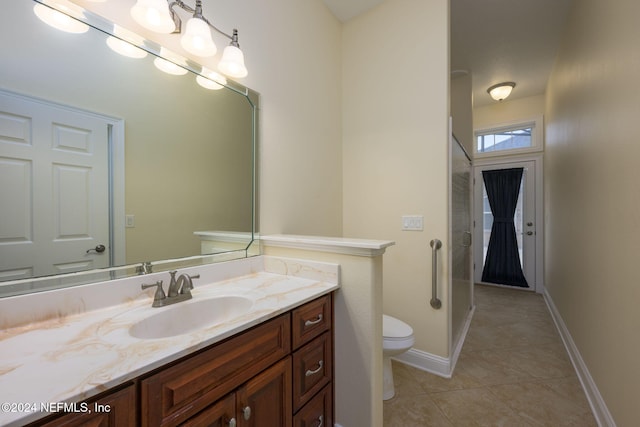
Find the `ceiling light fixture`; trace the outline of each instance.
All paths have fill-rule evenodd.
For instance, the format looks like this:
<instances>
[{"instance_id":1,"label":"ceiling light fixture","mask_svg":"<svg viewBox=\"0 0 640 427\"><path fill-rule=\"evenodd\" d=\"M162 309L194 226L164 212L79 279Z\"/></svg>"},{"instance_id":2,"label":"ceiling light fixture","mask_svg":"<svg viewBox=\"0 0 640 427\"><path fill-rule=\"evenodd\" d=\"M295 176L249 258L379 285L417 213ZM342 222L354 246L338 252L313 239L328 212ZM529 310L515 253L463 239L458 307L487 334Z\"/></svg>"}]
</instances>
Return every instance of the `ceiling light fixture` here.
<instances>
[{"instance_id":1,"label":"ceiling light fixture","mask_svg":"<svg viewBox=\"0 0 640 427\"><path fill-rule=\"evenodd\" d=\"M138 0L131 10L131 15L137 23L150 30L161 33L181 33L182 21L173 7L177 7L193 15L187 22L185 30L181 38L181 46L188 52L199 57L207 57L215 55L217 50L212 38L210 28L231 40L230 45L225 48L218 69L229 77L240 78L247 76L248 72L244 63L244 57L238 42L238 32L234 28L232 36L216 28L202 13L202 0L196 0L195 8L186 4L181 0Z\"/></svg>"},{"instance_id":2,"label":"ceiling light fixture","mask_svg":"<svg viewBox=\"0 0 640 427\"><path fill-rule=\"evenodd\" d=\"M501 101L505 99L509 96L516 84L513 82L504 82L492 86L487 89L487 91L493 99L497 101Z\"/></svg>"}]
</instances>

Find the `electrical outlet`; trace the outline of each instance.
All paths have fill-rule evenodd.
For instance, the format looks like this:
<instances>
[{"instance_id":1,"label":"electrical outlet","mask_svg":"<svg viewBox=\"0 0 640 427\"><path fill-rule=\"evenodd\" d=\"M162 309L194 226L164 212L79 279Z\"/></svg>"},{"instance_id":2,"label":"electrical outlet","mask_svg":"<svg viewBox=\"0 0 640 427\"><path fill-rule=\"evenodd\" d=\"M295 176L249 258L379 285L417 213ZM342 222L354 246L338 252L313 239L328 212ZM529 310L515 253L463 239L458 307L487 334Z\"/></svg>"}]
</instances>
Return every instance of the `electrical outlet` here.
<instances>
[{"instance_id":1,"label":"electrical outlet","mask_svg":"<svg viewBox=\"0 0 640 427\"><path fill-rule=\"evenodd\" d=\"M402 218L402 230L407 231L423 231L424 227L424 217L421 215L403 215Z\"/></svg>"}]
</instances>

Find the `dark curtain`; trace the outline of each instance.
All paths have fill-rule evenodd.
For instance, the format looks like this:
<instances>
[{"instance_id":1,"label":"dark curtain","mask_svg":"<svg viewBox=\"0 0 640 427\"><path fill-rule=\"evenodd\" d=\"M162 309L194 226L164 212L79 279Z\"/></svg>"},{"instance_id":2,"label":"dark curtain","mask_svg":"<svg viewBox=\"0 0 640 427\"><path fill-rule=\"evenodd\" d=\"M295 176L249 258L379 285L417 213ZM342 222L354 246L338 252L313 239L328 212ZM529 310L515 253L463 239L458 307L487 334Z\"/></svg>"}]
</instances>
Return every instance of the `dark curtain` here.
<instances>
[{"instance_id":1,"label":"dark curtain","mask_svg":"<svg viewBox=\"0 0 640 427\"><path fill-rule=\"evenodd\" d=\"M490 206L494 217L482 278L483 282L502 284L521 287L529 287L522 271L518 249L514 218L524 168L514 168L498 170L483 171L483 178Z\"/></svg>"}]
</instances>

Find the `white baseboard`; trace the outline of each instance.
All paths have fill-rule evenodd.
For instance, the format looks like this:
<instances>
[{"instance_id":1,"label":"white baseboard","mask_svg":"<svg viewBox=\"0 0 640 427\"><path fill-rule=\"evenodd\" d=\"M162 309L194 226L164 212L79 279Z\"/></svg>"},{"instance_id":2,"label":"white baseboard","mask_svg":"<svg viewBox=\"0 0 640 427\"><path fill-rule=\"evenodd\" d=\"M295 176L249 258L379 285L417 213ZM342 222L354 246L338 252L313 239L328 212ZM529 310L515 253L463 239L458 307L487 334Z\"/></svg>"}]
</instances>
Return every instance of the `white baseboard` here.
<instances>
[{"instance_id":1,"label":"white baseboard","mask_svg":"<svg viewBox=\"0 0 640 427\"><path fill-rule=\"evenodd\" d=\"M451 359L435 355L419 350L412 348L407 352L392 358L395 360L413 367L445 378L451 378Z\"/></svg>"},{"instance_id":2,"label":"white baseboard","mask_svg":"<svg viewBox=\"0 0 640 427\"><path fill-rule=\"evenodd\" d=\"M616 427L616 425L581 355L573 340L569 331L551 297L545 288L543 294L553 319L562 339L589 403L597 423L601 427Z\"/></svg>"},{"instance_id":3,"label":"white baseboard","mask_svg":"<svg viewBox=\"0 0 640 427\"><path fill-rule=\"evenodd\" d=\"M473 315L475 311L475 306L469 311L463 327L457 338L457 342L453 344L452 356L447 358L436 355L420 350L413 348L406 352L392 359L424 371L446 378L451 378L470 326Z\"/></svg>"}]
</instances>

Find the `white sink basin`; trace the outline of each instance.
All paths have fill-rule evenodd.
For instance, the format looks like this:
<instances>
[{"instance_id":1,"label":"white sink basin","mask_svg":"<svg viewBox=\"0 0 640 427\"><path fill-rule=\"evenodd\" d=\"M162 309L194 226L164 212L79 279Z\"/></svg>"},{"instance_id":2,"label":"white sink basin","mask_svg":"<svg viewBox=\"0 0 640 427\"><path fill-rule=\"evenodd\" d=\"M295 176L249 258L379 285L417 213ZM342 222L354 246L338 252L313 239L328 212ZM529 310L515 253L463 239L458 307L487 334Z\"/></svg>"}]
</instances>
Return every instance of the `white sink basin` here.
<instances>
[{"instance_id":1,"label":"white sink basin","mask_svg":"<svg viewBox=\"0 0 640 427\"><path fill-rule=\"evenodd\" d=\"M231 320L248 312L253 305L253 300L240 296L218 296L200 300L192 300L177 303L171 306L160 308L158 313L154 314L139 321L130 327L129 332L131 336L142 339L164 338L183 334Z\"/></svg>"}]
</instances>

